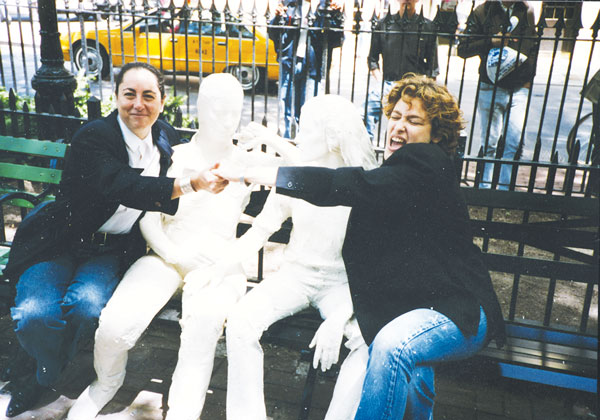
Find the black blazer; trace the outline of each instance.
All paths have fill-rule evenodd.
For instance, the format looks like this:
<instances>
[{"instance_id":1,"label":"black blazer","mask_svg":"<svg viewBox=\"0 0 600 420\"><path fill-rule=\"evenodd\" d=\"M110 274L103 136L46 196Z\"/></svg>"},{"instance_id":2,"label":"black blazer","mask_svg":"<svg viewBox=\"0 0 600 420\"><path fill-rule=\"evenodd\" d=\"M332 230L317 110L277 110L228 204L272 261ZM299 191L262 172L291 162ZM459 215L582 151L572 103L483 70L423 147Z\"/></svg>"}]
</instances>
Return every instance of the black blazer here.
<instances>
[{"instance_id":1,"label":"black blazer","mask_svg":"<svg viewBox=\"0 0 600 420\"><path fill-rule=\"evenodd\" d=\"M466 334L473 335L478 328L480 304L484 309L488 320L488 339L494 338L500 345L505 339L502 313L487 270L483 263L480 250L473 242L466 205L458 184L452 159L436 144L408 144L397 151L377 169L366 171L361 168L280 168L277 179L277 192L306 200L314 204L323 206L344 205L352 207L342 252L347 272L356 317L366 342L370 344L381 328L400 315L417 308L432 308L447 316Z\"/></svg>"},{"instance_id":2,"label":"black blazer","mask_svg":"<svg viewBox=\"0 0 600 420\"><path fill-rule=\"evenodd\" d=\"M152 126L152 137L161 154L159 177L140 176L140 170L128 166L129 159L122 133L117 120L117 110L107 117L87 123L76 132L72 138L70 153L67 160L55 202L45 203L30 212L20 225L15 235L5 273L7 277L16 280L25 269L36 263L58 255L66 250L70 244L97 231L114 213L120 204L145 211L159 211L174 215L178 206L178 200L171 200L174 179L165 177L166 172L171 163L172 146L180 142L178 134L169 124L159 120ZM147 251L137 221L129 235L127 248L124 253L121 266L123 271Z\"/></svg>"}]
</instances>

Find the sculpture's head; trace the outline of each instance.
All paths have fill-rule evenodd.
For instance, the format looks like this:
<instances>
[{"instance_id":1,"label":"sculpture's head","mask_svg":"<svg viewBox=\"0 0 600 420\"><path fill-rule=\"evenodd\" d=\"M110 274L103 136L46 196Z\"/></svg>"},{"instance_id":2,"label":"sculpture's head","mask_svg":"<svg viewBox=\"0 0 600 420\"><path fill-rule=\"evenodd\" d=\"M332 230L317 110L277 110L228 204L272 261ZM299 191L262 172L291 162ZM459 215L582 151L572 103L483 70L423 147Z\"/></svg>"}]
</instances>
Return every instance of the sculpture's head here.
<instances>
[{"instance_id":1,"label":"sculpture's head","mask_svg":"<svg viewBox=\"0 0 600 420\"><path fill-rule=\"evenodd\" d=\"M197 103L198 125L198 133L211 133L219 136L223 136L226 140L231 140L231 136L235 133L241 118L244 97L243 90L238 80L230 74L226 73L215 73L204 78L199 88Z\"/></svg>"},{"instance_id":2,"label":"sculpture's head","mask_svg":"<svg viewBox=\"0 0 600 420\"><path fill-rule=\"evenodd\" d=\"M302 108L299 127L299 131L296 141L306 160L316 161L330 154L337 154L342 158L346 166L361 166L367 170L376 167L377 163L370 139L358 110L349 100L337 95L321 95L309 99Z\"/></svg>"}]
</instances>

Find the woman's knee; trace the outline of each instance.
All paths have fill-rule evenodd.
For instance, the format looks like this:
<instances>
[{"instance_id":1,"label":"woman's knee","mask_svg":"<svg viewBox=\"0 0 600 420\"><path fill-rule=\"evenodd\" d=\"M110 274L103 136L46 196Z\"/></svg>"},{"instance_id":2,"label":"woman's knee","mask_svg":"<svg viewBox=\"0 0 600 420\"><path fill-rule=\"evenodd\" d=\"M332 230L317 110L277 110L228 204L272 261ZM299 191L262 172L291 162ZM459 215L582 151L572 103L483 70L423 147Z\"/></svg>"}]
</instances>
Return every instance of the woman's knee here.
<instances>
[{"instance_id":1,"label":"woman's knee","mask_svg":"<svg viewBox=\"0 0 600 420\"><path fill-rule=\"evenodd\" d=\"M62 307L66 318L75 319L80 322L97 322L102 311L111 295L99 284L87 284L82 287L79 287L75 290L70 290L63 300Z\"/></svg>"},{"instance_id":2,"label":"woman's knee","mask_svg":"<svg viewBox=\"0 0 600 420\"><path fill-rule=\"evenodd\" d=\"M64 328L65 322L62 318L62 311L59 302L50 302L46 299L34 297L29 297L21 301L18 306L11 308L11 315L15 325L15 331L22 331L39 326L57 328Z\"/></svg>"}]
</instances>

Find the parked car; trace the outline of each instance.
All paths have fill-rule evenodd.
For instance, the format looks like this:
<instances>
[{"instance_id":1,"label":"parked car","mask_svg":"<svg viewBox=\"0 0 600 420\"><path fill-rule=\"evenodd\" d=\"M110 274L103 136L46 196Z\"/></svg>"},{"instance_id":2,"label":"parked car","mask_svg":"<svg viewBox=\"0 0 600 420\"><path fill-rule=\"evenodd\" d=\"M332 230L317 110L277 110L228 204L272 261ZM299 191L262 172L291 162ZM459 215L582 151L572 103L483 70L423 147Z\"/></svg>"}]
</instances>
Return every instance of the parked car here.
<instances>
[{"instance_id":1,"label":"parked car","mask_svg":"<svg viewBox=\"0 0 600 420\"><path fill-rule=\"evenodd\" d=\"M60 41L65 61L73 61L77 69L86 69L88 75L107 77L110 71L109 51L113 66L120 66L128 62L149 60L150 64L169 72L198 74L202 62L202 73L230 72L240 80L245 90L251 89L253 84L258 87L266 80L277 80L279 70L274 43L269 39L267 48L267 39L263 32L257 27L253 34L252 28L239 22L215 22L192 15L189 19L174 19L160 16L156 13L129 21L121 26L118 22L111 22L109 27L93 27L85 30L85 49L80 31L71 31L70 36L62 30Z\"/></svg>"}]
</instances>

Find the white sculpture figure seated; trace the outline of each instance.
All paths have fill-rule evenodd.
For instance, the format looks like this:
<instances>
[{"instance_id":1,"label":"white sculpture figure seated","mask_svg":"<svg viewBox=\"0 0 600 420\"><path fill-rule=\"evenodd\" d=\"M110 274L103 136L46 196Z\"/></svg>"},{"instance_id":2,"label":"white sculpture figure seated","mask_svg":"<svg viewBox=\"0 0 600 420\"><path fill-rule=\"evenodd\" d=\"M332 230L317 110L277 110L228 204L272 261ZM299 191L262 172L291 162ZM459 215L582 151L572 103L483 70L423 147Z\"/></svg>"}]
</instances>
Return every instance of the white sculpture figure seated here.
<instances>
[{"instance_id":1,"label":"white sculpture figure seated","mask_svg":"<svg viewBox=\"0 0 600 420\"><path fill-rule=\"evenodd\" d=\"M127 272L101 315L95 338L94 365L98 378L83 392L69 412L69 420L90 420L114 397L124 380L128 353L154 317L177 290L183 286L181 328L181 344L178 361L169 394L167 420L197 420L202 410L212 370L215 349L229 308L246 292L246 279L240 265L234 264L217 273L211 266L235 239L237 223L249 199L250 188L243 183L231 183L218 196L200 191L182 196L177 213L173 216L160 213L147 213L140 222L142 233L151 249L150 253L137 261ZM175 146L169 176L184 176L187 171L213 167L217 162L232 163L237 165L274 163L267 154L260 152L250 153L233 145L231 139L239 124L243 103L243 91L238 81L230 74L216 74L206 77L199 88L198 101L199 130L189 143Z\"/></svg>"},{"instance_id":2,"label":"white sculpture figure seated","mask_svg":"<svg viewBox=\"0 0 600 420\"><path fill-rule=\"evenodd\" d=\"M343 364L327 414L326 419L340 420L353 418L360 396L368 354L357 323L352 317L353 309L341 252L350 208L344 207L316 207L304 201L277 194L273 191L269 195L262 211L254 220L251 229L237 240L229 256L240 259L248 258L264 245L271 234L276 231L288 217L292 217L293 225L280 268L276 273L262 281L238 302L228 316L226 333L228 363L227 420L266 420L263 386L263 355L259 340L263 333L270 325L311 305L317 308L324 320L311 343L316 349L313 364L316 368L319 362L324 371L337 362L343 335L348 338L346 345L351 351ZM295 164L332 167L361 166L368 170L377 166L370 140L359 114L351 102L334 94L314 97L306 102L301 112L297 155L294 159ZM259 142L272 146L283 140L254 124L252 129L258 137Z\"/></svg>"}]
</instances>

